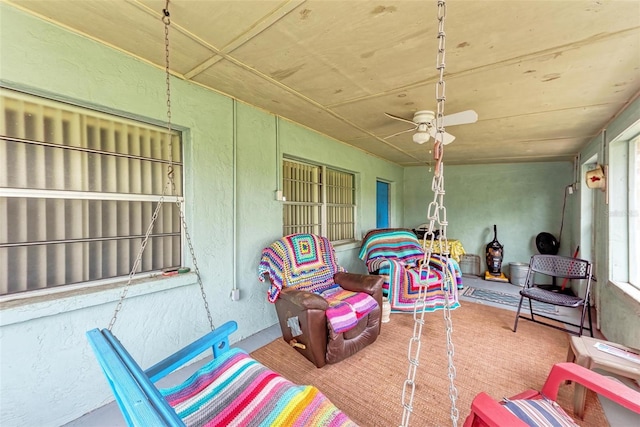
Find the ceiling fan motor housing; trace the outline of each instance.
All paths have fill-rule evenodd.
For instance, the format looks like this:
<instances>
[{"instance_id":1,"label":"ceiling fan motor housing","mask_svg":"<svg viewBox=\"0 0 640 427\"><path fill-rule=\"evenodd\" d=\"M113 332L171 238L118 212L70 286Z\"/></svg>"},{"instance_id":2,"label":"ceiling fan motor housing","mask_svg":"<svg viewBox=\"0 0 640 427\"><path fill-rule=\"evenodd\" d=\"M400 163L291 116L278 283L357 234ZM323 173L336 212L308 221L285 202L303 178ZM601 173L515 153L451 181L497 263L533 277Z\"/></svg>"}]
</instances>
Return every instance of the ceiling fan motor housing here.
<instances>
[{"instance_id":1,"label":"ceiling fan motor housing","mask_svg":"<svg viewBox=\"0 0 640 427\"><path fill-rule=\"evenodd\" d=\"M422 110L416 112L413 117L413 122L417 124L429 124L433 121L435 117L435 113L432 111L426 110Z\"/></svg>"}]
</instances>

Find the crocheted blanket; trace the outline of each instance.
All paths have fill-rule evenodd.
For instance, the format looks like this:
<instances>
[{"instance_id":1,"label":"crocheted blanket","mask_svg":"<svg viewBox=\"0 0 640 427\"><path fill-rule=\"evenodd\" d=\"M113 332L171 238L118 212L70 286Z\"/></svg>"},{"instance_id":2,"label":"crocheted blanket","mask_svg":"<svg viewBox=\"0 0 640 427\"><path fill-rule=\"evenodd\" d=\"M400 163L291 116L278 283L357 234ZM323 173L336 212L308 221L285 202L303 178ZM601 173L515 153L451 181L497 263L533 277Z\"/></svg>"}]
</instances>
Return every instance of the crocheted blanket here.
<instances>
[{"instance_id":1,"label":"crocheted blanket","mask_svg":"<svg viewBox=\"0 0 640 427\"><path fill-rule=\"evenodd\" d=\"M159 390L187 426L271 426L276 425L303 426L351 427L356 425L315 387L296 385L277 374L255 360L242 350L237 348L229 350L202 367L187 380L177 387Z\"/></svg>"},{"instance_id":2,"label":"crocheted blanket","mask_svg":"<svg viewBox=\"0 0 640 427\"><path fill-rule=\"evenodd\" d=\"M359 256L363 260L368 264L378 259L395 259L401 261L406 265L415 266L419 260L423 258L424 254L421 245L416 236L413 232L401 229L381 229L369 231L364 237ZM370 272L375 270L369 269Z\"/></svg>"},{"instance_id":3,"label":"crocheted blanket","mask_svg":"<svg viewBox=\"0 0 640 427\"><path fill-rule=\"evenodd\" d=\"M376 272L387 277L383 285L383 292L389 299L392 312L413 312L415 303L419 296L419 288L421 283L426 283L425 305L421 310L429 312L444 308L448 296L450 307L454 309L459 307L458 296L458 289L462 289L462 274L458 264L455 260L446 258L434 253L429 260L429 269L425 267L420 271L419 265L424 257L424 252L415 234L409 231L398 229L384 229L370 231L364 238L359 256L366 264L369 272Z\"/></svg>"},{"instance_id":4,"label":"crocheted blanket","mask_svg":"<svg viewBox=\"0 0 640 427\"><path fill-rule=\"evenodd\" d=\"M328 302L330 307L326 312L327 319L334 332L338 334L347 331L357 324L358 320L373 310L378 304L369 294L353 292L345 290L335 283L333 278L334 274L345 270L337 264L334 250L327 238L310 234L295 234L284 237L263 250L261 260L258 268L259 280L263 282L269 279L270 285L267 293L269 302L275 302L283 287L289 287L315 293L324 297Z\"/></svg>"},{"instance_id":5,"label":"crocheted blanket","mask_svg":"<svg viewBox=\"0 0 640 427\"><path fill-rule=\"evenodd\" d=\"M441 262L438 255L433 255L430 261L431 269L423 268L421 278L419 267L407 268L402 262L395 260L388 260L381 265L378 274L389 276L383 285L383 290L388 296L392 312L413 312L415 303L419 296L419 287L421 282L426 283L425 304L421 311L432 312L443 308L449 298L449 305L451 309L459 308L458 289L457 281L461 281L461 274L457 277L453 265L456 261L450 260L451 268L447 267L444 274L441 269ZM428 280L426 277L429 270Z\"/></svg>"},{"instance_id":6,"label":"crocheted blanket","mask_svg":"<svg viewBox=\"0 0 640 427\"><path fill-rule=\"evenodd\" d=\"M321 293L324 299L329 303L329 307L325 312L330 326L336 334L345 332L356 326L359 320L378 306L377 302L373 297L366 293L349 291L344 289L339 286L338 285Z\"/></svg>"},{"instance_id":7,"label":"crocheted blanket","mask_svg":"<svg viewBox=\"0 0 640 427\"><path fill-rule=\"evenodd\" d=\"M311 292L320 293L334 286L333 275L338 272L345 271L342 267L338 266L335 257L335 252L328 239L324 237L310 234L293 234L282 238L263 250L258 269L258 279L263 282L267 281L271 282L267 293L269 302L275 302L283 287L292 287L299 290L306 290Z\"/></svg>"}]
</instances>

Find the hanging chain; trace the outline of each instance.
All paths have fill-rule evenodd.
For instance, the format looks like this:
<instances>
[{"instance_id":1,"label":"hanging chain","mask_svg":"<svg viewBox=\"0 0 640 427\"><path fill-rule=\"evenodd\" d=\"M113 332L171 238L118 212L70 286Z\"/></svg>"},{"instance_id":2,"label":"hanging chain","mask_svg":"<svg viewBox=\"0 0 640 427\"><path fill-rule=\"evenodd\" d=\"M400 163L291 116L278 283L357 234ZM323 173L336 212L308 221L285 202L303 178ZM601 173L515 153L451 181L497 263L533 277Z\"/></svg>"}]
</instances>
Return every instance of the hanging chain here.
<instances>
[{"instance_id":1,"label":"hanging chain","mask_svg":"<svg viewBox=\"0 0 640 427\"><path fill-rule=\"evenodd\" d=\"M167 182L157 203L150 223L148 227L134 263L111 320L108 327L111 332L128 291L130 285L141 263L142 257L152 231L166 196L169 188L171 189L171 194L176 195L176 189L174 177L173 156L173 136L171 106L170 61L170 56L169 29L170 23L169 0L166 0L165 8L161 11L163 12L162 21L164 25L165 53L165 71L167 118L167 126L169 142L168 148L169 152L169 164L167 174ZM178 209L182 228L188 245L197 280L203 300L211 330L215 329L204 289L193 246L184 215L184 211L180 200L176 199L176 205Z\"/></svg>"},{"instance_id":2,"label":"hanging chain","mask_svg":"<svg viewBox=\"0 0 640 427\"><path fill-rule=\"evenodd\" d=\"M170 162L168 174L168 184L171 186L172 194L176 194L173 165L173 140L171 118L171 104L170 61L170 52L169 31L170 23L169 0L166 0L166 5L163 11L163 18L165 38L165 72L167 107L167 122L169 138L169 150ZM184 215L184 211L179 200L175 200L180 216L181 224L188 246L197 280L210 326L211 330L215 329L206 296L192 241Z\"/></svg>"},{"instance_id":3,"label":"hanging chain","mask_svg":"<svg viewBox=\"0 0 640 427\"><path fill-rule=\"evenodd\" d=\"M413 335L409 342L408 353L409 367L402 394L402 403L403 407L402 426L405 427L409 425L410 416L413 411L413 405L421 345L421 339L425 313L428 282L432 268L429 262L434 251L435 238L434 234L436 222L440 231L438 240L443 258L442 263L442 282L441 289L445 297L445 303L443 313L445 322L448 364L449 396L451 403L451 409L450 416L454 427L458 424L459 412L456 406L458 392L454 382L456 374L455 367L453 363L454 349L452 338L453 327L451 317L450 302L450 293L455 294L457 290L455 280L448 280L447 267L447 262L449 258L449 249L446 231L448 223L444 203L444 178L443 151L444 127L443 123L445 100L446 100L444 76L445 66L445 40L444 23L446 15L446 4L445 0L437 1L438 14L438 46L436 64L436 68L439 72L439 79L436 85L437 114L435 118L437 131L435 137L433 152L435 167L432 183L432 190L434 194L434 199L429 205L427 211L429 226L423 239L423 245L425 251L419 271L420 283L413 314L414 322Z\"/></svg>"}]
</instances>

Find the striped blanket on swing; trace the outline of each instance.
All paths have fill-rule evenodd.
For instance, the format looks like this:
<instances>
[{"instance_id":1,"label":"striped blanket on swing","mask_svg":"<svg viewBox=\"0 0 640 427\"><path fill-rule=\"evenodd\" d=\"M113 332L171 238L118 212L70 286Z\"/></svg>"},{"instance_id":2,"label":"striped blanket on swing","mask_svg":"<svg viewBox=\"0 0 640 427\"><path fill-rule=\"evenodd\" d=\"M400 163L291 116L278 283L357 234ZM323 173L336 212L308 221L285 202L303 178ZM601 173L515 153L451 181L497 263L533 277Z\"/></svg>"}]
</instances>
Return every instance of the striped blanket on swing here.
<instances>
[{"instance_id":1,"label":"striped blanket on swing","mask_svg":"<svg viewBox=\"0 0 640 427\"><path fill-rule=\"evenodd\" d=\"M187 426L248 426L293 426L352 427L357 425L335 406L316 387L294 384L250 357L247 353L240 349L234 348L224 353L202 367L187 380L178 386L159 390Z\"/></svg>"}]
</instances>

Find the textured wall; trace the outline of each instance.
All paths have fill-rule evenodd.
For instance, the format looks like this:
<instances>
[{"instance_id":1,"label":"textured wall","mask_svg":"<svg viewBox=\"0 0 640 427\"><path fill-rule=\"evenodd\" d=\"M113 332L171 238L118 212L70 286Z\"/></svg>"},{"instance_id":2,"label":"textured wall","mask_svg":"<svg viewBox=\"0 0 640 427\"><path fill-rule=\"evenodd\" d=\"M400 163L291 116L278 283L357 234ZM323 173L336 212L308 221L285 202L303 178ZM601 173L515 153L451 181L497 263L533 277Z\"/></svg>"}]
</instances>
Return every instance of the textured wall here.
<instances>
[{"instance_id":1,"label":"textured wall","mask_svg":"<svg viewBox=\"0 0 640 427\"><path fill-rule=\"evenodd\" d=\"M231 318L238 322L239 330L231 337L234 342L254 334L276 323L275 309L266 300L266 286L256 280L257 265L261 250L282 234L282 204L275 200L276 176L280 163L276 149L276 120L273 115L194 85L172 79L172 122L185 130L185 145L187 218L214 323L218 325ZM120 293L119 289L99 289L91 293L80 292L66 297L50 296L41 301L0 305L1 412L0 425L61 425L113 399L84 334L88 329L107 326ZM164 72L146 63L22 13L4 3L0 5L1 45L0 79L7 85L53 96L158 122L166 118ZM114 331L142 366L146 367L203 334L209 327L199 292L191 274L177 279L148 280L132 286ZM375 178L382 178L398 186L402 179L402 168L364 153L292 123L280 120L281 153L325 163L356 172L359 189L358 223L364 232L375 225ZM352 270L360 266L352 245L338 249L338 256ZM402 191L395 191L392 201L392 220L397 226L401 220ZM229 297L235 281L241 293L240 301L234 302Z\"/></svg>"},{"instance_id":2,"label":"textured wall","mask_svg":"<svg viewBox=\"0 0 640 427\"><path fill-rule=\"evenodd\" d=\"M620 245L625 244L629 236L621 236L620 216L617 210L626 205L624 200L617 200L628 196L623 185L611 178L621 176L621 172L612 168L625 167L624 162L610 163L616 157L621 160L617 153L611 151L611 142L619 138L633 125L637 127L640 120L640 98L636 100L611 122L606 130L606 143L603 144L602 135L597 135L580 153L581 162L585 162L596 155L600 164L606 158L610 169L610 200L606 203L605 193L597 190L583 190L593 192L594 213L592 233L595 271L598 281L594 285L594 295L597 302L599 323L601 331L607 339L635 348L640 348L640 290L625 282L626 272L621 270L627 268L628 263L620 256ZM634 135L627 134L621 141ZM628 262L638 262L630 259Z\"/></svg>"},{"instance_id":3,"label":"textured wall","mask_svg":"<svg viewBox=\"0 0 640 427\"><path fill-rule=\"evenodd\" d=\"M535 238L539 232L550 232L558 238L561 222L564 188L573 181L573 165L568 162L541 163L452 166L445 166L445 202L448 224L448 238L460 239L467 253L479 255L481 259L481 271L486 269L484 258L486 245L493 240L493 225L497 224L498 240L504 247L503 271L508 274L508 262L527 262L536 253ZM425 167L405 168L405 203L404 222L408 228L427 221L427 204L434 199L431 190L431 175ZM560 254L569 254L573 252L572 245L571 228L566 224L572 221L573 205L578 201L571 196L568 200Z\"/></svg>"}]
</instances>

